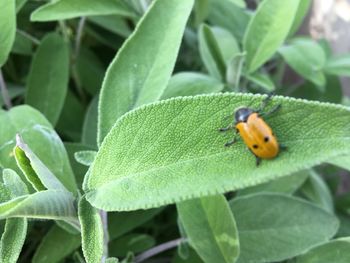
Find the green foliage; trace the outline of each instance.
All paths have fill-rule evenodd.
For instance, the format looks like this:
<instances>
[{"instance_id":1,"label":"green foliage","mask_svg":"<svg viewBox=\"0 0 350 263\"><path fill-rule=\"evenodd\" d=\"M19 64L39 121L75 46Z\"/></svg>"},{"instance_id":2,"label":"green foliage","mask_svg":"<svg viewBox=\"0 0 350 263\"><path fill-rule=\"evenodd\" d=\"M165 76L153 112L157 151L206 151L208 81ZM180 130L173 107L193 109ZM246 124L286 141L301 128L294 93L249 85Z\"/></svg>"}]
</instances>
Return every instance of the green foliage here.
<instances>
[{"instance_id":1,"label":"green foliage","mask_svg":"<svg viewBox=\"0 0 350 263\"><path fill-rule=\"evenodd\" d=\"M119 119L104 141L91 168L91 174L88 179L88 188L87 199L95 206L109 211L142 209L154 207L187 199L239 189L269 181L315 165L332 157L348 153L347 134L350 128L350 110L345 107L278 97L274 98L271 104L282 103L282 108L279 113L269 118L268 123L273 127L280 142L288 146L288 152L283 152L272 162L265 161L257 172L253 156L241 142L229 149L223 146L233 136L220 134L217 129L227 126L230 121L223 118L232 113L232 109L249 104L256 109L264 97L239 94L221 94L172 99L140 108ZM120 202L113 202L116 197ZM327 130L323 128L327 124Z\"/></svg>"},{"instance_id":2,"label":"green foliage","mask_svg":"<svg viewBox=\"0 0 350 263\"><path fill-rule=\"evenodd\" d=\"M193 5L193 0L184 1L180 3L176 0L160 1L155 1L141 20L133 34L129 37L107 70L101 92L99 107L98 143L100 144L117 119L131 109L139 106L159 99L171 75L174 65L185 25ZM115 74L121 71L125 73Z\"/></svg>"},{"instance_id":3,"label":"green foliage","mask_svg":"<svg viewBox=\"0 0 350 263\"><path fill-rule=\"evenodd\" d=\"M59 34L52 33L54 34L48 34L42 41L33 59L28 79L26 91L26 104L30 105L39 110L51 122L54 127L57 122L63 106L66 95L69 75L69 53L67 45ZM51 51L55 49L55 53Z\"/></svg>"},{"instance_id":4,"label":"green foliage","mask_svg":"<svg viewBox=\"0 0 350 263\"><path fill-rule=\"evenodd\" d=\"M38 1L16 0L0 0L0 173L0 262L50 262L137 263L165 261L175 263L239 263L256 262L277 263L350 262L350 198L348 180L350 168L350 115L348 91L341 78L350 75L350 54L335 54L326 39L314 40L300 29L305 17L313 16L311 0L73 0ZM268 93L275 94L259 114L271 128L280 146L278 156L270 160L263 159L259 166L238 134L236 143L230 147L224 147L235 136L235 110L241 106L258 110ZM264 114L279 104L281 108L273 114ZM218 130L229 126L233 129L224 134Z\"/></svg>"},{"instance_id":5,"label":"green foliage","mask_svg":"<svg viewBox=\"0 0 350 263\"><path fill-rule=\"evenodd\" d=\"M247 65L247 69L249 73L253 72L270 58L276 51L286 38L291 28L300 0L288 0L284 1L274 0L265 0L259 7L255 14L252 18L245 33L243 43L244 49L247 53L247 57L246 61Z\"/></svg>"},{"instance_id":6,"label":"green foliage","mask_svg":"<svg viewBox=\"0 0 350 263\"><path fill-rule=\"evenodd\" d=\"M239 253L239 243L235 220L230 210L228 203L223 195L218 195L216 196L211 196L178 203L177 207L180 219L184 227L190 243L205 262L215 262L222 263L235 262Z\"/></svg>"},{"instance_id":7,"label":"green foliage","mask_svg":"<svg viewBox=\"0 0 350 263\"><path fill-rule=\"evenodd\" d=\"M238 262L274 262L284 260L295 256L316 245L329 240L337 231L339 223L336 217L316 206L303 200L292 197L279 194L258 194L254 195L250 195L235 199L230 202L231 207L236 220L241 248Z\"/></svg>"},{"instance_id":8,"label":"green foliage","mask_svg":"<svg viewBox=\"0 0 350 263\"><path fill-rule=\"evenodd\" d=\"M16 24L15 7L15 2L12 0L3 0L0 4L0 29L1 27L0 40L1 45L0 52L0 67L5 63L10 52L13 43L15 39Z\"/></svg>"}]
</instances>

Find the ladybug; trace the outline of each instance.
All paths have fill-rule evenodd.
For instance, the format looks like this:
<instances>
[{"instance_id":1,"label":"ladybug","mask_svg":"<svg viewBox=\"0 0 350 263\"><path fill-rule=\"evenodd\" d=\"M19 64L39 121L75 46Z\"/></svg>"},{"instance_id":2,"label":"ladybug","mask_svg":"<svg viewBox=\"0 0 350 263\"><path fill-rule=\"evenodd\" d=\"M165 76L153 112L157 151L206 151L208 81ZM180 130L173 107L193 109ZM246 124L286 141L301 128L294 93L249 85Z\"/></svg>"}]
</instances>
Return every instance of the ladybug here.
<instances>
[{"instance_id":1,"label":"ladybug","mask_svg":"<svg viewBox=\"0 0 350 263\"><path fill-rule=\"evenodd\" d=\"M256 159L256 165L258 166L262 159L272 159L276 157L279 153L281 149L286 149L286 147L279 144L272 130L269 125L265 122L262 116L266 116L271 114L277 111L281 108L281 104L279 104L274 107L268 112L262 112L270 100L272 96L270 93L264 100L258 111L248 107L241 107L235 110L234 113L235 122L225 128L221 128L219 131L223 132L235 129L236 131L234 138L232 141L226 143L225 146L231 146L236 142L237 134L239 134L251 152L252 152Z\"/></svg>"}]
</instances>

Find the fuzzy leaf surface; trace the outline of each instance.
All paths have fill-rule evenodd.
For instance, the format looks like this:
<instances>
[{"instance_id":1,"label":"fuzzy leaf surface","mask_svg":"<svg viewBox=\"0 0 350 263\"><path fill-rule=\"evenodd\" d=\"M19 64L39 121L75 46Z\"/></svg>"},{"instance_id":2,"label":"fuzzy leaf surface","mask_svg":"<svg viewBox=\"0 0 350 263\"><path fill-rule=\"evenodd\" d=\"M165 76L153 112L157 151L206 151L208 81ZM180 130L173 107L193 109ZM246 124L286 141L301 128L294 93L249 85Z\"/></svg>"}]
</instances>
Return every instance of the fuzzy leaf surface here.
<instances>
[{"instance_id":1,"label":"fuzzy leaf surface","mask_svg":"<svg viewBox=\"0 0 350 263\"><path fill-rule=\"evenodd\" d=\"M106 15L117 14L127 16L132 16L134 15L127 7L122 0L101 0L97 1L93 0L76 0L72 1L68 0L61 0L48 3L40 7L32 13L30 17L31 21L48 21L61 20L84 16L102 15Z\"/></svg>"},{"instance_id":2,"label":"fuzzy leaf surface","mask_svg":"<svg viewBox=\"0 0 350 263\"><path fill-rule=\"evenodd\" d=\"M10 168L15 170L20 173L15 160L13 152L16 142L16 134L20 134L23 139L30 148L36 155L61 182L69 191L74 192L76 191L76 185L74 176L68 160L67 153L61 140L51 125L40 112L31 107L26 105L13 107L10 111L0 110L0 166L4 168Z\"/></svg>"},{"instance_id":3,"label":"fuzzy leaf surface","mask_svg":"<svg viewBox=\"0 0 350 263\"><path fill-rule=\"evenodd\" d=\"M155 0L141 20L133 33L127 40L119 51L117 55L108 68L103 84L99 104L98 140L100 144L115 122L118 118L128 111L143 104L153 102L160 98L172 73L186 23L192 8L194 0L183 1L171 0L164 1L160 0Z\"/></svg>"},{"instance_id":4,"label":"fuzzy leaf surface","mask_svg":"<svg viewBox=\"0 0 350 263\"><path fill-rule=\"evenodd\" d=\"M244 49L247 53L246 61L248 73L253 72L270 58L277 50L287 36L292 25L300 0L288 0L284 1L276 0L264 0L259 6L255 14L251 20L245 33L243 44Z\"/></svg>"},{"instance_id":5,"label":"fuzzy leaf surface","mask_svg":"<svg viewBox=\"0 0 350 263\"><path fill-rule=\"evenodd\" d=\"M224 196L222 195L215 196L210 196L181 202L177 204L177 209L182 223L191 245L205 262L229 263L233 262L237 259L239 252L239 246L238 235L234 218L229 206Z\"/></svg>"},{"instance_id":6,"label":"fuzzy leaf surface","mask_svg":"<svg viewBox=\"0 0 350 263\"><path fill-rule=\"evenodd\" d=\"M104 246L104 242L103 227L101 217L98 210L96 208L92 207L90 203L86 201L85 197L82 197L79 203L78 210L79 218L81 225L82 247L84 257L87 263L101 262L103 254Z\"/></svg>"},{"instance_id":7,"label":"fuzzy leaf surface","mask_svg":"<svg viewBox=\"0 0 350 263\"><path fill-rule=\"evenodd\" d=\"M308 168L337 156L349 153L350 131L350 108L339 105L309 101L277 96L272 99L266 110L279 103L283 104L280 111L266 118L267 123L272 127L280 143L288 146L288 151L283 151L275 160L264 160L258 168L255 164L255 158L246 148L242 141L229 148L223 146L227 141L232 140L233 133L221 134L218 129L229 125L233 121L226 118L234 109L243 105L249 105L253 108L258 108L265 96L247 94L228 93L175 98L145 106L128 113L118 120L102 145L91 168L91 173L86 182L88 191L87 198L94 206L109 211L142 209L155 207L197 197L222 193L259 184Z\"/></svg>"},{"instance_id":8,"label":"fuzzy leaf surface","mask_svg":"<svg viewBox=\"0 0 350 263\"><path fill-rule=\"evenodd\" d=\"M265 193L261 194L250 195L235 199L230 202L231 208L235 217L238 230L241 248L241 252L237 262L278 262L295 256L319 244L326 242L336 233L339 226L339 222L337 218L319 207L312 204L301 199L280 194L269 194Z\"/></svg>"}]
</instances>

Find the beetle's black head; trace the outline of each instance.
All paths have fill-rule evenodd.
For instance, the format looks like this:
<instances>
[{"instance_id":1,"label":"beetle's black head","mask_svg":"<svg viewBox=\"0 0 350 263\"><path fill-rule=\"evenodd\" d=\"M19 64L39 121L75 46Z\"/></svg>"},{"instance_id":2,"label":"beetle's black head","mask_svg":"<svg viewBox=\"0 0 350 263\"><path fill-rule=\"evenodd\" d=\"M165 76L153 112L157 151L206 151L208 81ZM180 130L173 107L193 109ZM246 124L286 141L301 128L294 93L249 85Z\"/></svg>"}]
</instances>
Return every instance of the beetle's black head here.
<instances>
[{"instance_id":1,"label":"beetle's black head","mask_svg":"<svg viewBox=\"0 0 350 263\"><path fill-rule=\"evenodd\" d=\"M253 113L255 112L251 109L246 107L242 107L235 110L235 119L236 123L242 122L246 122L249 116Z\"/></svg>"}]
</instances>

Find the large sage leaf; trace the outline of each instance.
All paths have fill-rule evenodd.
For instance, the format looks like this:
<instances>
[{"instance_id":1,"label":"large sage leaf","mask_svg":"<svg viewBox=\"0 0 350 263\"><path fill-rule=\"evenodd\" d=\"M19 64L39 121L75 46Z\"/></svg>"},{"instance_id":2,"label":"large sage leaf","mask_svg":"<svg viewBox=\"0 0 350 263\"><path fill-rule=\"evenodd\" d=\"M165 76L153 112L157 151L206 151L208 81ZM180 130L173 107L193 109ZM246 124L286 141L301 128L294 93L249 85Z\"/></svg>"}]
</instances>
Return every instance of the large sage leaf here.
<instances>
[{"instance_id":1,"label":"large sage leaf","mask_svg":"<svg viewBox=\"0 0 350 263\"><path fill-rule=\"evenodd\" d=\"M68 158L67 153L61 140L50 124L41 113L31 107L26 105L22 105L13 108L9 111L0 110L0 166L4 168L10 168L20 172L16 164L13 152L16 140L15 139L16 133L20 134L23 139L30 148L35 154L62 183L69 191L74 192L76 191L76 186L74 177Z\"/></svg>"},{"instance_id":2,"label":"large sage leaf","mask_svg":"<svg viewBox=\"0 0 350 263\"><path fill-rule=\"evenodd\" d=\"M72 1L68 0L60 0L45 4L33 12L30 18L32 22L33 21L47 21L60 20L78 17L82 16L103 15L118 14L120 15L131 16L135 15L127 7L122 0L101 0L97 1L93 0L76 0Z\"/></svg>"},{"instance_id":3,"label":"large sage leaf","mask_svg":"<svg viewBox=\"0 0 350 263\"><path fill-rule=\"evenodd\" d=\"M301 199L279 194L256 194L235 199L230 202L231 207L236 220L241 248L241 250L238 262L278 262L295 256L316 245L321 244L330 239L337 231L339 223L336 217L322 209L312 204Z\"/></svg>"},{"instance_id":4,"label":"large sage leaf","mask_svg":"<svg viewBox=\"0 0 350 263\"><path fill-rule=\"evenodd\" d=\"M350 238L349 237L343 238L333 240L329 242L313 248L304 254L296 258L296 263L330 263L328 262L337 263L346 263L350 262Z\"/></svg>"},{"instance_id":5,"label":"large sage leaf","mask_svg":"<svg viewBox=\"0 0 350 263\"><path fill-rule=\"evenodd\" d=\"M237 259L239 252L239 246L238 235L234 218L227 202L223 195L219 195L215 196L210 196L178 203L177 206L180 218L191 245L205 262L229 263L233 262Z\"/></svg>"},{"instance_id":6,"label":"large sage leaf","mask_svg":"<svg viewBox=\"0 0 350 263\"><path fill-rule=\"evenodd\" d=\"M183 1L171 0L164 1L160 0L155 0L141 20L134 32L128 39L120 50L108 69L104 80L99 103L99 109L98 140L100 144L118 118L131 109L140 105L158 100L163 92L171 75L174 66L184 30L187 20L192 8L194 0Z\"/></svg>"},{"instance_id":7,"label":"large sage leaf","mask_svg":"<svg viewBox=\"0 0 350 263\"><path fill-rule=\"evenodd\" d=\"M15 40L16 24L16 23L15 0L2 0L0 3L0 29L1 27L0 36L0 41L1 45L0 50L0 67L5 63L10 52L14 41Z\"/></svg>"},{"instance_id":8,"label":"large sage leaf","mask_svg":"<svg viewBox=\"0 0 350 263\"><path fill-rule=\"evenodd\" d=\"M264 0L259 6L255 14L249 24L244 36L243 43L244 49L247 53L246 59L247 67L249 73L253 72L269 59L277 50L287 36L294 20L295 15L299 5L300 0L287 0L283 1L277 0Z\"/></svg>"},{"instance_id":9,"label":"large sage leaf","mask_svg":"<svg viewBox=\"0 0 350 263\"><path fill-rule=\"evenodd\" d=\"M69 53L68 46L65 42L62 37L55 33L50 33L42 41L33 59L30 72L28 78L25 102L41 111L52 124L54 127L57 122L64 104L67 91L69 75Z\"/></svg>"},{"instance_id":10,"label":"large sage leaf","mask_svg":"<svg viewBox=\"0 0 350 263\"><path fill-rule=\"evenodd\" d=\"M229 148L223 145L232 138L232 133L222 134L217 130L228 125L233 121L226 118L234 109L243 105L249 105L253 108L257 108L265 97L257 94L228 94L205 95L170 99L134 110L119 119L103 143L91 168L91 173L87 180L87 199L96 207L111 211L118 210L130 210L155 207L187 199L225 192L259 184L308 168L337 156L349 153L350 112L349 108L342 106L283 97L273 97L269 107L282 103L281 111L266 119L274 131L279 141L287 146L288 150L280 154L276 159L263 161L260 167L256 167L254 157L241 141Z\"/></svg>"}]
</instances>

